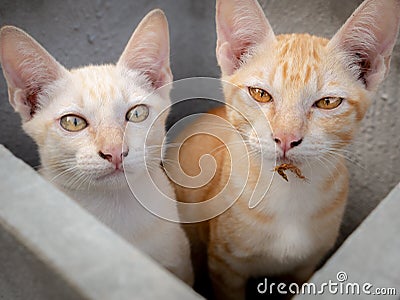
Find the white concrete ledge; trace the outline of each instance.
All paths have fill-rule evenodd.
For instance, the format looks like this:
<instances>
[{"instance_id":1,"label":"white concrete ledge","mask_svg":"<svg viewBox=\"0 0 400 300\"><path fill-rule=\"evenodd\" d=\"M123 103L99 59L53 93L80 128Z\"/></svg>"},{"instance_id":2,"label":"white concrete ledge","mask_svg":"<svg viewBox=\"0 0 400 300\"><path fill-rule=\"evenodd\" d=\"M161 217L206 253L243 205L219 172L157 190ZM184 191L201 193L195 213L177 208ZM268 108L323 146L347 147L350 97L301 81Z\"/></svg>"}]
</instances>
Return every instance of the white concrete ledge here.
<instances>
[{"instance_id":1,"label":"white concrete ledge","mask_svg":"<svg viewBox=\"0 0 400 300\"><path fill-rule=\"evenodd\" d=\"M192 290L122 239L71 200L48 183L33 170L0 145L0 299L41 299L94 299L98 300L153 299L203 299ZM347 278L343 283L371 284L369 291L374 294L377 288L396 288L396 295L386 295L383 299L399 299L400 287L400 184L381 203L364 222L345 242L327 263L310 280L318 287L329 282L338 283L337 276L338 272L346 272ZM324 293L313 297L321 300L332 299L382 299L379 295L346 295L339 291L333 294L326 289ZM307 295L296 296L296 300L306 300L313 296Z\"/></svg>"},{"instance_id":2,"label":"white concrete ledge","mask_svg":"<svg viewBox=\"0 0 400 300\"><path fill-rule=\"evenodd\" d=\"M357 283L362 288L364 284L372 284L367 290L372 293L369 296L361 291L359 296L353 294L349 295L344 295L339 291L335 294L329 293L327 290L324 294L316 296L321 300L345 298L346 299L399 299L400 289L400 183L391 192L357 229L353 233L344 243L328 262L312 277L311 282L316 283L317 287L324 283L331 281L339 283L337 276L341 277L344 289L348 283ZM376 288L384 288L386 293L392 293L387 288L396 288L396 295L377 295L384 290L377 291ZM296 300L304 300L311 299L309 295L296 296ZM344 273L337 274L340 272L346 272L347 280L345 280Z\"/></svg>"},{"instance_id":3,"label":"white concrete ledge","mask_svg":"<svg viewBox=\"0 0 400 300\"><path fill-rule=\"evenodd\" d=\"M111 300L138 299L203 299L181 282L100 223L75 203L44 180L32 169L0 145L0 299L41 299L97 299Z\"/></svg>"}]
</instances>

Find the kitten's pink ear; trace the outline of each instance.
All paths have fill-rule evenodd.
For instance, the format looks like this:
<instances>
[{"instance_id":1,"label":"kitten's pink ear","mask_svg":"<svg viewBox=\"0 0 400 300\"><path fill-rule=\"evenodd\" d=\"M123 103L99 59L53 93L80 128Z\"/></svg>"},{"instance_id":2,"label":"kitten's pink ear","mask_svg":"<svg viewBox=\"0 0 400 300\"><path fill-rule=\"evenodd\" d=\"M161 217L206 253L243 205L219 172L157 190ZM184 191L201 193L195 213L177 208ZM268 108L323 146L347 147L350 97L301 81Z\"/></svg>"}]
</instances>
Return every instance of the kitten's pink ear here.
<instances>
[{"instance_id":1,"label":"kitten's pink ear","mask_svg":"<svg viewBox=\"0 0 400 300\"><path fill-rule=\"evenodd\" d=\"M146 15L137 27L129 41L118 62L117 65L138 71L147 76L155 88L158 88L171 82L173 77L171 72L169 60L169 36L168 23L164 13L159 9L155 9Z\"/></svg>"},{"instance_id":2,"label":"kitten's pink ear","mask_svg":"<svg viewBox=\"0 0 400 300\"><path fill-rule=\"evenodd\" d=\"M23 31L13 26L4 26L0 32L0 60L8 86L9 100L14 109L19 112L24 122L30 120L40 105L38 102L38 94L44 91L46 87L67 72L50 54L31 37Z\"/></svg>"},{"instance_id":3,"label":"kitten's pink ear","mask_svg":"<svg viewBox=\"0 0 400 300\"><path fill-rule=\"evenodd\" d=\"M365 0L358 8L331 40L329 46L346 52L347 62L357 78L363 82L368 90L375 90L386 76L389 70L391 54L397 38L400 20L400 0Z\"/></svg>"},{"instance_id":4,"label":"kitten's pink ear","mask_svg":"<svg viewBox=\"0 0 400 300\"><path fill-rule=\"evenodd\" d=\"M267 40L272 44L275 40L275 36L272 29L261 8L257 0L216 0L216 15L217 37L216 57L224 75L231 75L240 65L243 55L248 54L254 47Z\"/></svg>"}]
</instances>

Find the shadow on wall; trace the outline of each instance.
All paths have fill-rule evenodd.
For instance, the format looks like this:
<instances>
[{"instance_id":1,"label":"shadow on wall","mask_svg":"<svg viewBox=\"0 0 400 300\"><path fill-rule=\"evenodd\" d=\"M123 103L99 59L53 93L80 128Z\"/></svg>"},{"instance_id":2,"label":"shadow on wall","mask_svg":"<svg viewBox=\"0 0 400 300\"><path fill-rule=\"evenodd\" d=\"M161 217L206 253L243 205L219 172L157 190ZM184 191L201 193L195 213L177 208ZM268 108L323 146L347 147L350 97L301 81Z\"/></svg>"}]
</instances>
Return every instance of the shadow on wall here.
<instances>
[{"instance_id":1,"label":"shadow on wall","mask_svg":"<svg viewBox=\"0 0 400 300\"><path fill-rule=\"evenodd\" d=\"M83 65L115 62L135 27L143 16L152 9L158 7L164 10L170 23L171 39L171 62L175 80L195 76L220 77L215 55L215 41L214 0L159 0L83 1L72 4L68 1L14 0L5 0L0 3L0 25L15 25L25 30L35 38L55 57L69 69ZM398 85L400 81L400 48L398 42L392 57L392 69L371 107L354 145L350 150L348 160L351 173L351 187L349 204L343 228L343 237L347 236L400 179L400 119L397 117L400 111L400 93ZM328 37L332 36L352 12L363 1L331 0L260 0L276 33L297 32L307 32ZM0 133L0 141L16 155L34 167L39 165L38 157L35 144L22 132L19 116L14 113L7 100L7 89L3 76L0 80L0 122L2 126ZM195 105L182 106L179 110L172 111L170 118L171 122L194 111L198 112L207 110L209 106L201 101L194 101Z\"/></svg>"}]
</instances>

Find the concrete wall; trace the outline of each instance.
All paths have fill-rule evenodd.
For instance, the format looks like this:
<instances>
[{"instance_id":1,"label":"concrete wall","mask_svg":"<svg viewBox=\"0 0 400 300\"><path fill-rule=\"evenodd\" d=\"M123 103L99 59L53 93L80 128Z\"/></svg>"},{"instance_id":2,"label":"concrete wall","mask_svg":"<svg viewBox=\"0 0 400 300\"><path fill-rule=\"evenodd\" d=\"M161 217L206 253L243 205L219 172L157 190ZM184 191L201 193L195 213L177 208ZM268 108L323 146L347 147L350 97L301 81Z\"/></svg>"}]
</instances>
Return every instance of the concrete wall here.
<instances>
[{"instance_id":1,"label":"concrete wall","mask_svg":"<svg viewBox=\"0 0 400 300\"><path fill-rule=\"evenodd\" d=\"M65 66L70 68L82 65L115 62L118 58L133 30L142 17L151 9L158 7L164 9L170 22L171 38L171 53L172 69L176 79L195 76L219 77L219 72L214 53L215 43L214 0L129 0L107 1L100 0L82 1L1 0L0 5L0 25L11 24L21 27L34 37ZM398 115L400 111L400 46L398 42L393 56L391 73L375 99L361 130L349 162L351 173L351 183L350 202L344 228L345 235L352 230L389 191L400 179L400 119ZM276 33L297 32L307 32L328 37L332 36L362 0L260 0ZM10 149L13 153L33 166L39 165L35 144L21 131L19 115L14 114L7 100L5 79L0 75L0 142ZM187 113L186 111L173 111L175 118ZM206 108L201 106L192 109L201 110Z\"/></svg>"},{"instance_id":2,"label":"concrete wall","mask_svg":"<svg viewBox=\"0 0 400 300\"><path fill-rule=\"evenodd\" d=\"M0 233L0 299L29 300L66 300L72 299L76 300L173 299L203 299L180 281L122 239L55 188L25 164L0 145ZM400 262L399 258L400 238L398 234L400 207L400 183L356 231L352 234L330 260L312 278L310 282L316 286L315 292L323 290L323 294L318 294L317 299L382 299L376 293L378 288L395 289L396 294L385 295L385 299L397 299L400 288ZM370 295L366 296L363 292L358 296L328 289L322 287L329 282L345 284L343 291L347 291L346 286L354 283L364 286L368 282ZM256 287L265 280L261 278L248 291L256 296ZM314 294L307 292L295 299L310 299ZM276 286L272 290L278 296ZM283 291L292 291L286 286ZM253 299L266 299L263 297L256 297Z\"/></svg>"},{"instance_id":3,"label":"concrete wall","mask_svg":"<svg viewBox=\"0 0 400 300\"><path fill-rule=\"evenodd\" d=\"M68 300L127 300L138 299L142 300L159 299L202 299L193 290L121 238L66 196L46 181L28 166L0 145L0 192L0 299L15 300Z\"/></svg>"}]
</instances>

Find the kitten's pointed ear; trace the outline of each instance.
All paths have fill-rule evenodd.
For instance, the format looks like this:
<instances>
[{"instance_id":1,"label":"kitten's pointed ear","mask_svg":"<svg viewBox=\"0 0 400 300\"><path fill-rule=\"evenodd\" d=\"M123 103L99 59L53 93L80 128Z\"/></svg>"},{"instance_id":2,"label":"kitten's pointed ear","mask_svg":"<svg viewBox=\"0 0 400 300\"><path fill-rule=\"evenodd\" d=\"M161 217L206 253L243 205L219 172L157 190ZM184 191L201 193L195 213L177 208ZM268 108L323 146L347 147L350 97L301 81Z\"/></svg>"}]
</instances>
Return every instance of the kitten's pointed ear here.
<instances>
[{"instance_id":1,"label":"kitten's pointed ear","mask_svg":"<svg viewBox=\"0 0 400 300\"><path fill-rule=\"evenodd\" d=\"M231 75L240 65L242 56L250 52L252 48L258 45L268 39L272 44L275 40L275 36L272 29L261 8L257 0L216 0L216 7L217 44L216 50L216 54L218 62L224 75Z\"/></svg>"},{"instance_id":2,"label":"kitten's pointed ear","mask_svg":"<svg viewBox=\"0 0 400 300\"><path fill-rule=\"evenodd\" d=\"M358 8L331 40L328 45L346 53L346 59L349 66L357 78L363 82L368 90L375 90L386 76L389 70L391 54L397 38L400 20L400 0L365 0Z\"/></svg>"},{"instance_id":3,"label":"kitten's pointed ear","mask_svg":"<svg viewBox=\"0 0 400 300\"><path fill-rule=\"evenodd\" d=\"M31 37L23 31L13 26L4 26L0 32L0 60L8 86L9 100L14 109L19 112L24 122L31 119L40 105L38 102L38 94L44 92L45 88L60 77L67 72L50 54Z\"/></svg>"},{"instance_id":4,"label":"kitten's pointed ear","mask_svg":"<svg viewBox=\"0 0 400 300\"><path fill-rule=\"evenodd\" d=\"M155 88L158 88L171 82L173 77L171 72L169 60L169 36L168 23L164 13L159 9L155 9L146 15L137 27L129 41L118 62L117 65L138 71L147 76Z\"/></svg>"}]
</instances>

